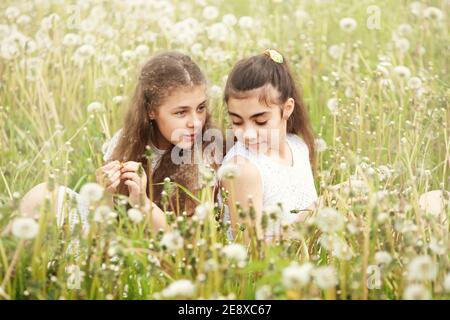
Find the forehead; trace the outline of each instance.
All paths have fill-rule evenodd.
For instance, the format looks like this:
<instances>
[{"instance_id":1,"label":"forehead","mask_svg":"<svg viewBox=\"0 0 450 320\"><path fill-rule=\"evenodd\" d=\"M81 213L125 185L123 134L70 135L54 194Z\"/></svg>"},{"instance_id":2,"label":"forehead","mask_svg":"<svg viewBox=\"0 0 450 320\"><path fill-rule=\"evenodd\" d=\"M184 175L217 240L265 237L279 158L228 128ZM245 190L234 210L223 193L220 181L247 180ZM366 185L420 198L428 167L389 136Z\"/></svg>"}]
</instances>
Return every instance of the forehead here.
<instances>
[{"instance_id":1,"label":"forehead","mask_svg":"<svg viewBox=\"0 0 450 320\"><path fill-rule=\"evenodd\" d=\"M187 106L196 107L202 102L206 99L206 85L197 85L195 86L183 87L174 89L167 98L165 98L161 106L162 107L170 107Z\"/></svg>"},{"instance_id":2,"label":"forehead","mask_svg":"<svg viewBox=\"0 0 450 320\"><path fill-rule=\"evenodd\" d=\"M278 92L273 88L266 88L262 87L264 88L260 88L239 93L239 95L230 97L227 104L229 111L233 113L237 114L243 117L250 116L257 113L266 112L272 112L278 109L273 107L279 105L277 104Z\"/></svg>"}]
</instances>

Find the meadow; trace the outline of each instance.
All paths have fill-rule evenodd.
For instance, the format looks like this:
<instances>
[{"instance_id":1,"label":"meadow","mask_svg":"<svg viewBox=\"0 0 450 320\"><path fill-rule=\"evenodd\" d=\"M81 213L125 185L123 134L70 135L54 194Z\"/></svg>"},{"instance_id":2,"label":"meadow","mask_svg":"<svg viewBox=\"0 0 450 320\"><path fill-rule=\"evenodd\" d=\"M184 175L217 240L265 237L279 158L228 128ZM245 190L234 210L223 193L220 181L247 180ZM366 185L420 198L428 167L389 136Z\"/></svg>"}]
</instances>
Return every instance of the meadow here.
<instances>
[{"instance_id":1,"label":"meadow","mask_svg":"<svg viewBox=\"0 0 450 320\"><path fill-rule=\"evenodd\" d=\"M450 166L449 49L448 0L413 1L321 0L310 1L268 0L257 1L193 0L188 1L100 0L3 0L0 4L0 299L427 299L450 299L449 177ZM165 207L173 231L152 233L147 213L107 207L100 191L92 202L89 231L55 225L54 198L49 197L38 220L23 217L19 209L20 198L33 186L45 180L51 188L60 183L78 191L95 181L95 170L102 165L102 146L119 129L142 63L155 53L167 50L178 50L190 55L208 76L210 108L215 123L224 130L230 125L221 94L228 72L238 59L263 52L267 48L277 48L291 64L302 90L316 136L318 167L315 183L322 203L308 219L270 244L253 239L247 247L239 234L232 243L227 240L219 206L215 205L211 187L211 176L205 173L203 190L197 196L199 203L193 219ZM240 229L255 228L251 213L241 212L248 220ZM172 187L169 181L164 189L169 193Z\"/></svg>"}]
</instances>

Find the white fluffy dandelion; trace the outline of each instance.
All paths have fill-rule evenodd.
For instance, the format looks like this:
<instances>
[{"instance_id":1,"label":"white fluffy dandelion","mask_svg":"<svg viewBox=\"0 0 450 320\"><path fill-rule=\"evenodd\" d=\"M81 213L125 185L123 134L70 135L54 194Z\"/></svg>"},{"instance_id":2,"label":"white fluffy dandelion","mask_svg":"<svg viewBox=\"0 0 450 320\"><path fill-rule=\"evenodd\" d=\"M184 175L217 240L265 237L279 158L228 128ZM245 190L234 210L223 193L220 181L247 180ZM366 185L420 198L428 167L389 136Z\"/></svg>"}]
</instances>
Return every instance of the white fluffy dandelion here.
<instances>
[{"instance_id":1,"label":"white fluffy dandelion","mask_svg":"<svg viewBox=\"0 0 450 320\"><path fill-rule=\"evenodd\" d=\"M338 105L339 107L338 99L336 98L332 98L327 101L327 107L333 115L336 115L338 112Z\"/></svg>"},{"instance_id":2,"label":"white fluffy dandelion","mask_svg":"<svg viewBox=\"0 0 450 320\"><path fill-rule=\"evenodd\" d=\"M320 138L316 138L315 141L315 145L317 152L325 152L323 151L327 150L327 144L324 139Z\"/></svg>"},{"instance_id":3,"label":"white fluffy dandelion","mask_svg":"<svg viewBox=\"0 0 450 320\"><path fill-rule=\"evenodd\" d=\"M232 179L238 175L238 166L232 163L226 163L222 165L221 166L217 171L217 175L220 180L231 179Z\"/></svg>"},{"instance_id":4,"label":"white fluffy dandelion","mask_svg":"<svg viewBox=\"0 0 450 320\"><path fill-rule=\"evenodd\" d=\"M405 79L409 79L411 75L411 72L409 68L405 66L395 66L393 70L396 75L400 78Z\"/></svg>"},{"instance_id":5,"label":"white fluffy dandelion","mask_svg":"<svg viewBox=\"0 0 450 320\"><path fill-rule=\"evenodd\" d=\"M412 90L416 90L420 88L422 86L422 82L420 78L416 77L411 77L408 81L407 83L408 87Z\"/></svg>"},{"instance_id":6,"label":"white fluffy dandelion","mask_svg":"<svg viewBox=\"0 0 450 320\"><path fill-rule=\"evenodd\" d=\"M246 248L242 245L240 244L234 243L226 246L221 250L223 255L228 259L231 260L238 262L243 262L246 260L247 256L247 252Z\"/></svg>"},{"instance_id":7,"label":"white fluffy dandelion","mask_svg":"<svg viewBox=\"0 0 450 320\"><path fill-rule=\"evenodd\" d=\"M343 229L345 224L345 220L343 216L339 212L333 208L329 207L325 207L320 210L315 218L315 222L320 230L325 233L332 233L337 232Z\"/></svg>"},{"instance_id":8,"label":"white fluffy dandelion","mask_svg":"<svg viewBox=\"0 0 450 320\"><path fill-rule=\"evenodd\" d=\"M439 21L441 21L444 17L443 11L438 8L434 7L427 7L423 12L425 18L432 20Z\"/></svg>"},{"instance_id":9,"label":"white fluffy dandelion","mask_svg":"<svg viewBox=\"0 0 450 320\"><path fill-rule=\"evenodd\" d=\"M183 280L178 280L173 282L161 292L161 295L165 298L169 299L178 298L192 298L195 296L196 292L196 288L193 282L189 280L181 279Z\"/></svg>"},{"instance_id":10,"label":"white fluffy dandelion","mask_svg":"<svg viewBox=\"0 0 450 320\"><path fill-rule=\"evenodd\" d=\"M391 263L392 259L392 257L388 252L384 251L379 251L375 253L374 257L375 259L375 263L379 265L388 265Z\"/></svg>"},{"instance_id":11,"label":"white fluffy dandelion","mask_svg":"<svg viewBox=\"0 0 450 320\"><path fill-rule=\"evenodd\" d=\"M438 266L433 261L430 256L426 255L421 255L423 256L418 256L413 259L408 266L408 280L433 280L436 278L438 271Z\"/></svg>"},{"instance_id":12,"label":"white fluffy dandelion","mask_svg":"<svg viewBox=\"0 0 450 320\"><path fill-rule=\"evenodd\" d=\"M353 32L356 28L357 27L357 23L355 19L348 17L346 18L341 19L339 24L341 29L345 32L349 33Z\"/></svg>"},{"instance_id":13,"label":"white fluffy dandelion","mask_svg":"<svg viewBox=\"0 0 450 320\"><path fill-rule=\"evenodd\" d=\"M19 217L14 219L12 223L12 227L11 231L14 236L20 239L26 239L24 240L33 239L37 235L39 230L39 226L38 224L34 219L26 217Z\"/></svg>"},{"instance_id":14,"label":"white fluffy dandelion","mask_svg":"<svg viewBox=\"0 0 450 320\"><path fill-rule=\"evenodd\" d=\"M81 188L80 192L80 196L82 200L88 203L91 203L96 202L102 199L104 192L104 188L98 184L96 183L87 183Z\"/></svg>"},{"instance_id":15,"label":"white fluffy dandelion","mask_svg":"<svg viewBox=\"0 0 450 320\"><path fill-rule=\"evenodd\" d=\"M130 221L136 224L140 223L143 219L143 215L141 211L135 208L132 208L127 211L128 219L129 217Z\"/></svg>"},{"instance_id":16,"label":"white fluffy dandelion","mask_svg":"<svg viewBox=\"0 0 450 320\"><path fill-rule=\"evenodd\" d=\"M199 205L198 205L195 210L195 215L198 219L203 220L204 220L213 212L213 208L211 204L209 203L203 203Z\"/></svg>"},{"instance_id":17,"label":"white fluffy dandelion","mask_svg":"<svg viewBox=\"0 0 450 320\"><path fill-rule=\"evenodd\" d=\"M430 298L430 294L425 286L424 286L420 284L412 284L407 287L406 288L404 292L403 297L405 300L429 300Z\"/></svg>"},{"instance_id":18,"label":"white fluffy dandelion","mask_svg":"<svg viewBox=\"0 0 450 320\"><path fill-rule=\"evenodd\" d=\"M100 102L95 101L91 103L87 106L87 111L89 114L103 112L105 110L104 105Z\"/></svg>"},{"instance_id":19,"label":"white fluffy dandelion","mask_svg":"<svg viewBox=\"0 0 450 320\"><path fill-rule=\"evenodd\" d=\"M293 289L297 289L302 287L306 285L310 282L311 277L311 273L313 269L313 265L310 263L305 263L301 265L296 263L292 263L291 265L283 269L282 274L283 283L286 288Z\"/></svg>"},{"instance_id":20,"label":"white fluffy dandelion","mask_svg":"<svg viewBox=\"0 0 450 320\"><path fill-rule=\"evenodd\" d=\"M323 267L316 268L312 273L316 284L320 288L324 290L331 288L337 285L337 280L336 273L333 267L329 266L321 266Z\"/></svg>"},{"instance_id":21,"label":"white fluffy dandelion","mask_svg":"<svg viewBox=\"0 0 450 320\"><path fill-rule=\"evenodd\" d=\"M174 232L165 233L161 240L161 245L166 248L166 250L170 252L174 252L182 248L184 243L184 241L182 237L178 231L174 231Z\"/></svg>"}]
</instances>

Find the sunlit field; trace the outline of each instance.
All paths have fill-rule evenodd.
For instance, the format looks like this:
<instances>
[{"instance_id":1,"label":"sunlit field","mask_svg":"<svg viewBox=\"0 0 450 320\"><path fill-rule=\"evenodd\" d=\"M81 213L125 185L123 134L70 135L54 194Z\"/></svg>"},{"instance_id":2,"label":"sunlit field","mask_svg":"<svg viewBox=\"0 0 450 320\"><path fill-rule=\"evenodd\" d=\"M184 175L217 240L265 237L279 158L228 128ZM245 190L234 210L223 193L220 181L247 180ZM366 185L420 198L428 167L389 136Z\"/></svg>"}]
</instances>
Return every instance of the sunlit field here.
<instances>
[{"instance_id":1,"label":"sunlit field","mask_svg":"<svg viewBox=\"0 0 450 320\"><path fill-rule=\"evenodd\" d=\"M450 187L449 24L450 0L424 1L341 1L333 0L293 1L271 0L257 1L193 0L189 1L99 0L2 0L0 4L0 299L430 299L450 299L449 191ZM227 240L222 207L216 205L212 190L212 174L204 172L204 189L194 196L199 204L192 219L168 205L164 206L172 231L153 233L148 212L129 210L123 205L107 208L102 189L95 182L95 170L103 164L102 146L123 124L123 116L135 88L141 64L160 51L177 50L190 55L207 75L211 114L216 125L224 130L231 126L222 97L225 80L236 60L265 51L275 47L288 60L302 89L316 137L318 164L314 182L321 201L310 217L269 244L253 238L247 246L241 233L255 228L252 212L240 212L246 219L234 241ZM65 185L90 197L89 229L57 225L54 210L55 198L49 196L38 220L23 216L19 209L20 198L31 188L42 181L50 186ZM170 193L174 186L166 180L164 191ZM265 219L277 219L273 212L266 212Z\"/></svg>"}]
</instances>

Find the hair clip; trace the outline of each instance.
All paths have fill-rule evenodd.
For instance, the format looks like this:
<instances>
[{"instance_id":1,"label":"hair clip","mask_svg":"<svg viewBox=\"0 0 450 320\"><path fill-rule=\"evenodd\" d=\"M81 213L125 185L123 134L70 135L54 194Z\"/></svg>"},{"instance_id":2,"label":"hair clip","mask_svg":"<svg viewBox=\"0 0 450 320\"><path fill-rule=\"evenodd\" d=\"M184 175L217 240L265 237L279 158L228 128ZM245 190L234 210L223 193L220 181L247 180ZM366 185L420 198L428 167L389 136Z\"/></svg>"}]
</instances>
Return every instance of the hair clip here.
<instances>
[{"instance_id":1,"label":"hair clip","mask_svg":"<svg viewBox=\"0 0 450 320\"><path fill-rule=\"evenodd\" d=\"M264 55L265 54L271 58L274 62L282 64L283 62L283 56L277 51L273 49L267 49L264 51Z\"/></svg>"}]
</instances>

